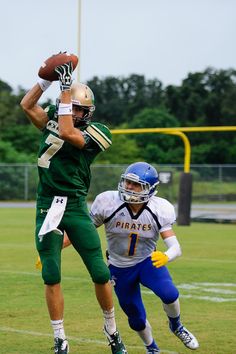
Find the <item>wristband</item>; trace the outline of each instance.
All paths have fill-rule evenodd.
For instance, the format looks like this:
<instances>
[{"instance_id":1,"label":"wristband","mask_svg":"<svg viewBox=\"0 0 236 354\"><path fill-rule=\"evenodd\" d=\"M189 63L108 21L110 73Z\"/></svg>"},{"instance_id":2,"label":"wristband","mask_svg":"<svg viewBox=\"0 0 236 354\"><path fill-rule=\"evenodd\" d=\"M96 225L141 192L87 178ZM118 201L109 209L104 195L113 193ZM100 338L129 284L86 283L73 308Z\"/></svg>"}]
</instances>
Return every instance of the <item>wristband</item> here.
<instances>
[{"instance_id":1,"label":"wristband","mask_svg":"<svg viewBox=\"0 0 236 354\"><path fill-rule=\"evenodd\" d=\"M72 115L72 103L60 103L59 105L58 112L58 116L68 115Z\"/></svg>"},{"instance_id":2,"label":"wristband","mask_svg":"<svg viewBox=\"0 0 236 354\"><path fill-rule=\"evenodd\" d=\"M45 80L40 78L38 81L38 83L40 87L43 92L45 91L49 88L52 83L51 81Z\"/></svg>"}]
</instances>

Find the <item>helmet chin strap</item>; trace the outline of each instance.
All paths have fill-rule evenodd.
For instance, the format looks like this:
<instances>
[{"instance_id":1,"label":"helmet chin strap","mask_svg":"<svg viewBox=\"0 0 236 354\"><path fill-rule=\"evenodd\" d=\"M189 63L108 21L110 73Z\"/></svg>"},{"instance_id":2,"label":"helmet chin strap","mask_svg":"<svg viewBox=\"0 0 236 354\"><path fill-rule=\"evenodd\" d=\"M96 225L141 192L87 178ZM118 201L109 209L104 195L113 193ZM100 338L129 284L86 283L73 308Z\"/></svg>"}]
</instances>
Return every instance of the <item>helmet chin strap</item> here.
<instances>
[{"instance_id":1,"label":"helmet chin strap","mask_svg":"<svg viewBox=\"0 0 236 354\"><path fill-rule=\"evenodd\" d=\"M87 115L87 114L82 117L76 116L77 115L72 115L73 120L74 124L75 127L79 127L83 126L88 125L91 119L89 118L91 117L86 117Z\"/></svg>"}]
</instances>

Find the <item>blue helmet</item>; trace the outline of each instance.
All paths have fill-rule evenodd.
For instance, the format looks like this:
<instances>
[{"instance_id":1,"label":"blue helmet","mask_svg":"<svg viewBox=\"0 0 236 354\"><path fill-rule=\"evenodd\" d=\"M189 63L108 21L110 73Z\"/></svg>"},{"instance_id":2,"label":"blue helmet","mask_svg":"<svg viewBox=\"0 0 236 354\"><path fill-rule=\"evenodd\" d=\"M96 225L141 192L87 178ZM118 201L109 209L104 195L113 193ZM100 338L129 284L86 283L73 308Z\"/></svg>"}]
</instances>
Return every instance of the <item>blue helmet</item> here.
<instances>
[{"instance_id":1,"label":"blue helmet","mask_svg":"<svg viewBox=\"0 0 236 354\"><path fill-rule=\"evenodd\" d=\"M126 169L125 173L121 175L121 178L118 187L119 195L122 201L129 203L138 204L146 202L154 195L157 193L156 188L159 182L158 174L155 168L149 164L145 162L138 162L132 164ZM126 188L126 180L134 182L139 183L141 187L141 192L137 192Z\"/></svg>"}]
</instances>

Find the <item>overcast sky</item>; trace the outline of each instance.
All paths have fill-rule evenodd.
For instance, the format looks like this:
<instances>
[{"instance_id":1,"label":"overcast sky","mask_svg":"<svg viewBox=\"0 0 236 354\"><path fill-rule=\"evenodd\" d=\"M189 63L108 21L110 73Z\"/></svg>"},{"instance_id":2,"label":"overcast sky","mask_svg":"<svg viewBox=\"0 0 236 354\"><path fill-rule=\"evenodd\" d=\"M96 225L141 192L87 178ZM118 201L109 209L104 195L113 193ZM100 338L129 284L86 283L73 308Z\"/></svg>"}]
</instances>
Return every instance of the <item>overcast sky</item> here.
<instances>
[{"instance_id":1,"label":"overcast sky","mask_svg":"<svg viewBox=\"0 0 236 354\"><path fill-rule=\"evenodd\" d=\"M236 68L236 0L81 0L82 5L81 24L80 79L84 82L96 75L102 78L109 75L126 77L133 73L142 74L147 78L158 78L164 85L173 84L179 85L189 72L202 71L209 66L219 69ZM15 90L19 85L28 90L37 80L37 72L44 59L61 50L65 50L78 54L78 18L78 0L7 0L1 2L0 36L1 40L0 71L0 79L7 83ZM58 83L54 83L44 96L54 99L59 93ZM78 76L77 71L74 76Z\"/></svg>"}]
</instances>

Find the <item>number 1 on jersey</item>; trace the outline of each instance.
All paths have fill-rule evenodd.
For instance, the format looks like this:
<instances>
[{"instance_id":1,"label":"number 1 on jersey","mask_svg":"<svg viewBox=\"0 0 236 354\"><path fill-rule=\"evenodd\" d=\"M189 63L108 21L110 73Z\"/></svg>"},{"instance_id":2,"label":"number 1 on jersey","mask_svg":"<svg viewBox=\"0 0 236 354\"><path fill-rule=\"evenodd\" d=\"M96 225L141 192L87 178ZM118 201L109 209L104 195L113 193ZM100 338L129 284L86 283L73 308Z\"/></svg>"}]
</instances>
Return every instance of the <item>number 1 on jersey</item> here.
<instances>
[{"instance_id":1,"label":"number 1 on jersey","mask_svg":"<svg viewBox=\"0 0 236 354\"><path fill-rule=\"evenodd\" d=\"M135 254L137 242L138 242L138 233L130 233L128 237L130 238L130 241L128 250L128 254L129 256L133 256Z\"/></svg>"}]
</instances>

